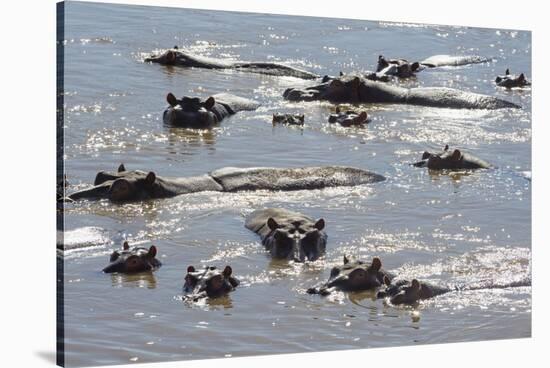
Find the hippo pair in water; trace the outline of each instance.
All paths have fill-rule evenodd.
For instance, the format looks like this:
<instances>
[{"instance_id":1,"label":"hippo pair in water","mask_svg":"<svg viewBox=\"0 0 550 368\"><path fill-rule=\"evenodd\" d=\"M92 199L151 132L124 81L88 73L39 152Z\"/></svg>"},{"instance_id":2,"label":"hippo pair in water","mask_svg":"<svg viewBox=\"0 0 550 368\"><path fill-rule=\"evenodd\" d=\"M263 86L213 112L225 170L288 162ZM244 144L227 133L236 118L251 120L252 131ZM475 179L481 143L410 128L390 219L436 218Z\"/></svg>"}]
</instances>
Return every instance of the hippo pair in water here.
<instances>
[{"instance_id":1,"label":"hippo pair in water","mask_svg":"<svg viewBox=\"0 0 550 368\"><path fill-rule=\"evenodd\" d=\"M231 69L240 71L244 71L275 76L289 76L304 79L315 79L319 77L317 74L279 63L273 62L255 62L239 61L221 60L192 54L181 50L176 46L158 55L152 55L144 60L146 62L158 63L164 65L169 65L185 67L191 67L211 69Z\"/></svg>"},{"instance_id":2,"label":"hippo pair in water","mask_svg":"<svg viewBox=\"0 0 550 368\"><path fill-rule=\"evenodd\" d=\"M106 198L116 202L142 200L171 197L179 195L206 191L225 192L251 191L260 190L285 191L319 189L340 186L353 186L378 182L385 180L383 176L361 169L351 167L333 166L290 168L271 168L267 167L245 168L235 168L229 167L216 170L204 175L179 178L170 178L157 176L154 172L146 172L138 170L128 171L122 163L116 172L98 172L93 187L72 193L68 196L69 200Z\"/></svg>"},{"instance_id":3,"label":"hippo pair in water","mask_svg":"<svg viewBox=\"0 0 550 368\"><path fill-rule=\"evenodd\" d=\"M431 170L462 170L485 169L491 168L491 165L485 161L470 154L464 153L457 149L450 151L448 145L446 145L441 153L431 153L426 151L423 153L422 160L411 165L418 167L426 167Z\"/></svg>"},{"instance_id":4,"label":"hippo pair in water","mask_svg":"<svg viewBox=\"0 0 550 368\"><path fill-rule=\"evenodd\" d=\"M315 101L322 100L337 103L388 103L405 104L434 107L476 109L520 108L520 106L508 101L490 96L443 87L427 87L405 88L384 83L370 80L360 76L344 75L337 78L324 78L321 84L303 89L289 88L283 94L284 98L291 101Z\"/></svg>"},{"instance_id":5,"label":"hippo pair in water","mask_svg":"<svg viewBox=\"0 0 550 368\"><path fill-rule=\"evenodd\" d=\"M519 75L511 75L509 69L506 69L504 76L496 76L495 82L497 86L502 87L509 89L514 88L519 88L531 85L532 84L528 81L523 72Z\"/></svg>"},{"instance_id":6,"label":"hippo pair in water","mask_svg":"<svg viewBox=\"0 0 550 368\"><path fill-rule=\"evenodd\" d=\"M306 293L326 296L335 291L356 292L382 289L376 293L377 298L387 298L390 303L395 305L404 304L414 305L420 301L453 291L464 291L490 289L501 289L514 287L531 286L531 278L504 283L484 282L476 284L460 286L439 286L421 282L416 279L409 281L396 279L395 275L382 269L382 263L379 257L374 257L371 263L357 260L353 261L344 255L344 261L342 266L334 267L331 271L328 281L320 286L308 289Z\"/></svg>"}]
</instances>

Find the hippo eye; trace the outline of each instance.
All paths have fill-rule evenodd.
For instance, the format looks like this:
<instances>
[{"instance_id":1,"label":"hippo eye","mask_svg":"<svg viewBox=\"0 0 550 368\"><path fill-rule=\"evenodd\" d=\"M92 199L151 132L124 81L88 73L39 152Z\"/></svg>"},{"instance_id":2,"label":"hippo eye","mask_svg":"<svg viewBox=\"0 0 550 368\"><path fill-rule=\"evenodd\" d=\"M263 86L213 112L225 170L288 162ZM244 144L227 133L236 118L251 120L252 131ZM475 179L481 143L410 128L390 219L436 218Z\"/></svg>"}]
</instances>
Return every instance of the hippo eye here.
<instances>
[{"instance_id":1,"label":"hippo eye","mask_svg":"<svg viewBox=\"0 0 550 368\"><path fill-rule=\"evenodd\" d=\"M300 234L304 234L307 232L303 229L299 228L298 231Z\"/></svg>"},{"instance_id":2,"label":"hippo eye","mask_svg":"<svg viewBox=\"0 0 550 368\"><path fill-rule=\"evenodd\" d=\"M290 235L291 234L294 234L296 231L296 229L293 229L289 230Z\"/></svg>"},{"instance_id":3,"label":"hippo eye","mask_svg":"<svg viewBox=\"0 0 550 368\"><path fill-rule=\"evenodd\" d=\"M116 260L120 257L120 254L116 251L112 253L110 257L110 262L114 262Z\"/></svg>"},{"instance_id":4,"label":"hippo eye","mask_svg":"<svg viewBox=\"0 0 550 368\"><path fill-rule=\"evenodd\" d=\"M340 272L341 271L337 268L335 267L331 270L330 275L330 277L334 277L338 275Z\"/></svg>"}]
</instances>

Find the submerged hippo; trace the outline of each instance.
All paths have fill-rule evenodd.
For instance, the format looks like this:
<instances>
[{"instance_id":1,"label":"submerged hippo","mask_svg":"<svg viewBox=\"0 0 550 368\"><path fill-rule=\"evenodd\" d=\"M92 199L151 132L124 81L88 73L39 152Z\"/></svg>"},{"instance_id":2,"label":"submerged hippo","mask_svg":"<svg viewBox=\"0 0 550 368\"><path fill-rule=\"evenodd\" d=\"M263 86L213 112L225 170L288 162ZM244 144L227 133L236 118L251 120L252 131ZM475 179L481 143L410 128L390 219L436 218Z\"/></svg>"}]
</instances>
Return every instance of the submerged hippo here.
<instances>
[{"instance_id":1,"label":"submerged hippo","mask_svg":"<svg viewBox=\"0 0 550 368\"><path fill-rule=\"evenodd\" d=\"M215 267L209 266L197 271L194 266L188 266L183 289L184 299L190 301L197 301L203 298L215 298L223 296L234 290L239 284L239 280L232 276L232 268L228 265L221 271Z\"/></svg>"},{"instance_id":2,"label":"submerged hippo","mask_svg":"<svg viewBox=\"0 0 550 368\"><path fill-rule=\"evenodd\" d=\"M387 59L381 54L378 59L377 67L376 72L382 75L395 76L401 78L407 78L415 76L415 73L421 70L420 63L416 62L411 63L404 59Z\"/></svg>"},{"instance_id":3,"label":"submerged hippo","mask_svg":"<svg viewBox=\"0 0 550 368\"><path fill-rule=\"evenodd\" d=\"M304 79L315 79L319 77L317 74L279 63L271 62L252 62L240 61L222 60L196 55L182 51L176 47L172 48L159 55L152 55L144 60L146 62L158 63L164 65L171 65L185 67L191 67L211 69L231 69L276 76L289 76Z\"/></svg>"},{"instance_id":4,"label":"submerged hippo","mask_svg":"<svg viewBox=\"0 0 550 368\"><path fill-rule=\"evenodd\" d=\"M324 230L325 226L324 219L315 220L308 216L295 212L283 209L275 208L268 208L270 209L258 210L248 216L245 223L246 228L260 235L263 244L270 253L272 257L280 259L291 259L298 262L310 261L314 261L324 254L326 248L327 236Z\"/></svg>"},{"instance_id":5,"label":"submerged hippo","mask_svg":"<svg viewBox=\"0 0 550 368\"><path fill-rule=\"evenodd\" d=\"M529 278L502 284L487 283L487 282L481 284L466 286L461 286L445 287L433 285L413 279L412 281L400 280L392 284L388 278L383 279L387 287L377 293L377 298L389 298L390 303L395 305L404 304L415 304L420 301L453 291L465 291L489 289L501 289L515 287L531 286L531 279Z\"/></svg>"},{"instance_id":6,"label":"submerged hippo","mask_svg":"<svg viewBox=\"0 0 550 368\"><path fill-rule=\"evenodd\" d=\"M461 66L465 65L483 63L492 61L492 58L488 58L474 55L465 55L461 56L457 55L434 55L420 62L420 65L431 68L437 67L450 66Z\"/></svg>"},{"instance_id":7,"label":"submerged hippo","mask_svg":"<svg viewBox=\"0 0 550 368\"><path fill-rule=\"evenodd\" d=\"M128 242L124 242L122 251L115 251L111 254L109 264L103 270L104 273L133 273L156 270L161 266L161 262L155 258L157 254L157 248L152 244L149 249L141 247L136 247L130 248Z\"/></svg>"},{"instance_id":8,"label":"submerged hippo","mask_svg":"<svg viewBox=\"0 0 550 368\"><path fill-rule=\"evenodd\" d=\"M303 89L288 88L283 95L287 100L296 101L309 101L324 100L336 103L390 103L452 108L481 109L518 108L521 107L511 102L490 96L468 92L450 88L440 87L428 87L406 88L369 80L359 76L345 75L335 79L328 78L326 82Z\"/></svg>"},{"instance_id":9,"label":"submerged hippo","mask_svg":"<svg viewBox=\"0 0 550 368\"><path fill-rule=\"evenodd\" d=\"M168 93L167 97L167 101L169 105L163 114L163 119L165 123L175 126L198 129L209 129L216 125L223 119L240 111L245 111L254 110L260 106L255 101L225 93L218 94L211 96L205 100L197 98L184 97L178 100L172 93Z\"/></svg>"},{"instance_id":10,"label":"submerged hippo","mask_svg":"<svg viewBox=\"0 0 550 368\"><path fill-rule=\"evenodd\" d=\"M334 114L329 114L328 122L332 124L337 123L344 127L357 126L361 126L364 124L368 123L368 120L366 111L362 111L359 113L355 111L351 110L343 111L337 106Z\"/></svg>"},{"instance_id":11,"label":"submerged hippo","mask_svg":"<svg viewBox=\"0 0 550 368\"><path fill-rule=\"evenodd\" d=\"M69 200L106 198L115 201L131 201L172 197L178 195L206 191L229 192L262 190L285 191L313 189L341 186L353 186L377 182L385 180L383 176L364 170L350 167L332 166L292 168L272 168L268 167L242 168L229 167L216 170L204 175L178 178L171 178L159 177L153 172L146 172L138 170L129 171L121 164L116 173L105 171L97 173L93 188L81 190L69 195Z\"/></svg>"},{"instance_id":12,"label":"submerged hippo","mask_svg":"<svg viewBox=\"0 0 550 368\"><path fill-rule=\"evenodd\" d=\"M422 161L413 164L413 166L420 167L426 167L432 170L457 170L480 169L486 169L491 168L491 165L485 161L466 153L461 152L460 150L456 149L451 152L447 144L441 153L437 153L423 152Z\"/></svg>"},{"instance_id":13,"label":"submerged hippo","mask_svg":"<svg viewBox=\"0 0 550 368\"><path fill-rule=\"evenodd\" d=\"M504 87L509 89L511 88L522 87L532 85L525 77L524 73L521 73L519 76L515 75L511 75L509 69L506 69L504 76L496 76L495 83L500 87Z\"/></svg>"},{"instance_id":14,"label":"submerged hippo","mask_svg":"<svg viewBox=\"0 0 550 368\"><path fill-rule=\"evenodd\" d=\"M321 286L308 289L306 293L313 294L319 294L325 296L336 290L351 292L372 290L382 286L385 278L391 280L395 276L382 269L382 263L379 257L374 257L370 264L359 260L351 260L344 255L343 266L334 267L331 271L328 281Z\"/></svg>"},{"instance_id":15,"label":"submerged hippo","mask_svg":"<svg viewBox=\"0 0 550 368\"><path fill-rule=\"evenodd\" d=\"M272 118L272 122L274 125L277 124L298 125L304 125L304 122L305 118L304 114L299 115L297 114L286 114L274 113Z\"/></svg>"}]
</instances>

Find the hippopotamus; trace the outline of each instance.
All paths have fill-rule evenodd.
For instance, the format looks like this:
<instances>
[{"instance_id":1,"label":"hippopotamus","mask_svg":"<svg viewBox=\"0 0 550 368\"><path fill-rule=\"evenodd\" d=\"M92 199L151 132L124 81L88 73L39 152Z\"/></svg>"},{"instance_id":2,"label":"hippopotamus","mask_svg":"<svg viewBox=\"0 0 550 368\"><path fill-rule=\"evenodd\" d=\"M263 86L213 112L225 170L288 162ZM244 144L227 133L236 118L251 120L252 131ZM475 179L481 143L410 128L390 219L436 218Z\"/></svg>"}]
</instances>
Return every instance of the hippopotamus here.
<instances>
[{"instance_id":1,"label":"hippopotamus","mask_svg":"<svg viewBox=\"0 0 550 368\"><path fill-rule=\"evenodd\" d=\"M338 105L334 114L329 114L328 122L332 124L337 123L345 127L356 126L360 126L368 122L366 110L359 113L355 111L351 110L343 111L342 112Z\"/></svg>"},{"instance_id":2,"label":"hippopotamus","mask_svg":"<svg viewBox=\"0 0 550 368\"><path fill-rule=\"evenodd\" d=\"M460 150L456 149L451 152L448 145L446 145L441 153L432 153L425 151L422 157L422 161L413 164L413 166L420 167L426 167L432 170L460 170L483 169L491 168L491 165L485 161L469 154L461 152Z\"/></svg>"},{"instance_id":3,"label":"hippopotamus","mask_svg":"<svg viewBox=\"0 0 550 368\"><path fill-rule=\"evenodd\" d=\"M274 113L272 118L272 122L274 125L277 124L298 125L304 125L304 122L305 118L304 114L299 115L297 114L286 114Z\"/></svg>"},{"instance_id":4,"label":"hippopotamus","mask_svg":"<svg viewBox=\"0 0 550 368\"><path fill-rule=\"evenodd\" d=\"M509 69L506 69L504 76L496 76L495 83L500 87L504 87L508 89L527 86L532 85L525 77L524 73L522 73L518 76L515 75L511 75Z\"/></svg>"},{"instance_id":5,"label":"hippopotamus","mask_svg":"<svg viewBox=\"0 0 550 368\"><path fill-rule=\"evenodd\" d=\"M240 111L244 111L255 110L260 105L257 102L244 98L225 93L216 94L205 99L185 97L179 100L170 92L166 98L169 105L163 113L163 119L166 124L188 128L203 129L209 129L216 125L223 119Z\"/></svg>"},{"instance_id":6,"label":"hippopotamus","mask_svg":"<svg viewBox=\"0 0 550 368\"><path fill-rule=\"evenodd\" d=\"M283 97L288 100L295 101L310 101L323 100L335 103L386 103L405 104L435 107L453 108L476 109L520 108L520 106L508 101L490 96L443 87L427 87L405 88L369 80L360 76L346 75L334 79L328 78L326 82L305 89L289 88L284 92Z\"/></svg>"},{"instance_id":7,"label":"hippopotamus","mask_svg":"<svg viewBox=\"0 0 550 368\"><path fill-rule=\"evenodd\" d=\"M129 244L125 240L122 251L115 251L111 254L109 263L103 270L104 273L134 273L148 271L153 271L157 269L161 266L161 262L155 258L157 254L157 246L151 245L149 249L141 247L136 247L130 248Z\"/></svg>"},{"instance_id":8,"label":"hippopotamus","mask_svg":"<svg viewBox=\"0 0 550 368\"><path fill-rule=\"evenodd\" d=\"M379 55L376 72L382 75L395 76L402 78L408 78L414 76L416 72L420 71L421 69L420 63L416 62L411 63L404 59L386 59L383 55Z\"/></svg>"},{"instance_id":9,"label":"hippopotamus","mask_svg":"<svg viewBox=\"0 0 550 368\"><path fill-rule=\"evenodd\" d=\"M499 289L515 287L531 286L531 278L514 281L502 284L489 283L485 282L477 285L444 287L418 281L416 278L411 281L401 280L396 281L392 284L388 277L383 280L386 288L377 293L377 298L389 298L390 303L395 305L404 304L412 305L417 303L422 300L428 299L446 293L456 291L467 291L489 289Z\"/></svg>"},{"instance_id":10,"label":"hippopotamus","mask_svg":"<svg viewBox=\"0 0 550 368\"><path fill-rule=\"evenodd\" d=\"M323 218L316 220L303 214L279 208L271 208L255 211L248 216L245 223L246 228L261 236L262 243L269 252L273 258L282 259L289 259L297 262L314 261L324 254L326 248L327 236L324 230L325 226L325 222Z\"/></svg>"},{"instance_id":11,"label":"hippopotamus","mask_svg":"<svg viewBox=\"0 0 550 368\"><path fill-rule=\"evenodd\" d=\"M279 63L271 62L255 62L241 61L221 60L192 54L181 50L176 46L158 55L152 55L144 60L146 62L158 63L164 65L170 65L184 67L191 67L211 69L231 69L275 76L289 76L304 79L315 79L319 77L317 74Z\"/></svg>"},{"instance_id":12,"label":"hippopotamus","mask_svg":"<svg viewBox=\"0 0 550 368\"><path fill-rule=\"evenodd\" d=\"M389 280L393 279L394 275L385 271L382 267L382 263L379 257L374 257L370 264L360 260L353 260L346 256L343 257L343 265L335 267L331 270L328 281L319 287L314 287L307 290L308 294L318 294L325 296L336 290L351 292L372 290L382 286L385 278Z\"/></svg>"},{"instance_id":13,"label":"hippopotamus","mask_svg":"<svg viewBox=\"0 0 550 368\"><path fill-rule=\"evenodd\" d=\"M190 301L197 301L203 298L215 298L224 296L235 289L239 284L239 280L232 276L232 268L228 265L221 271L217 268L213 266L209 266L197 271L194 266L188 266L183 289L184 299Z\"/></svg>"},{"instance_id":14,"label":"hippopotamus","mask_svg":"<svg viewBox=\"0 0 550 368\"><path fill-rule=\"evenodd\" d=\"M475 64L489 62L493 59L474 55L434 55L420 62L420 65L431 68L437 67L448 66L461 66L471 64Z\"/></svg>"},{"instance_id":15,"label":"hippopotamus","mask_svg":"<svg viewBox=\"0 0 550 368\"><path fill-rule=\"evenodd\" d=\"M97 174L93 187L75 192L69 195L69 200L75 200L84 198L93 199L107 198L112 201L132 201L171 197L184 194L207 191L230 192L262 190L287 191L313 189L341 186L353 186L384 181L385 177L366 170L341 166L332 166L289 168L259 167L249 168L240 168L228 167L216 170L204 175L178 178L159 177L153 172L146 172L139 170L128 171L122 163L116 173L102 171Z\"/></svg>"}]
</instances>

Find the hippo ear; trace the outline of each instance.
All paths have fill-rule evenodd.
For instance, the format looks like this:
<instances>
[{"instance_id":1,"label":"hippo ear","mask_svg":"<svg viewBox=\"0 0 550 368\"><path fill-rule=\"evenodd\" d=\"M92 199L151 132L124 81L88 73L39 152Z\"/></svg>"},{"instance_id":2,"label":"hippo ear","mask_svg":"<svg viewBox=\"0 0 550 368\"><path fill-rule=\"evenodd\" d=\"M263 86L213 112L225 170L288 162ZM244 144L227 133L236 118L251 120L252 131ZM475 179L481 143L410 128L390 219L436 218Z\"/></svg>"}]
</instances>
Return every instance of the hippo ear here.
<instances>
[{"instance_id":1,"label":"hippo ear","mask_svg":"<svg viewBox=\"0 0 550 368\"><path fill-rule=\"evenodd\" d=\"M173 48L173 49L178 50L178 46L176 44Z\"/></svg>"},{"instance_id":2,"label":"hippo ear","mask_svg":"<svg viewBox=\"0 0 550 368\"><path fill-rule=\"evenodd\" d=\"M420 283L417 279L413 279L411 282L411 287L414 289L420 289Z\"/></svg>"},{"instance_id":3,"label":"hippo ear","mask_svg":"<svg viewBox=\"0 0 550 368\"><path fill-rule=\"evenodd\" d=\"M429 152L425 151L422 156L422 160L424 160L428 159L431 155Z\"/></svg>"},{"instance_id":4,"label":"hippo ear","mask_svg":"<svg viewBox=\"0 0 550 368\"><path fill-rule=\"evenodd\" d=\"M350 262L349 258L345 255L344 254L343 261L344 265Z\"/></svg>"},{"instance_id":5,"label":"hippo ear","mask_svg":"<svg viewBox=\"0 0 550 368\"><path fill-rule=\"evenodd\" d=\"M122 162L118 168L117 172L120 172L118 173L126 171L126 169L123 163Z\"/></svg>"},{"instance_id":6,"label":"hippo ear","mask_svg":"<svg viewBox=\"0 0 550 368\"><path fill-rule=\"evenodd\" d=\"M166 99L170 106L175 107L178 103L177 98L170 92L169 94L168 92Z\"/></svg>"},{"instance_id":7,"label":"hippo ear","mask_svg":"<svg viewBox=\"0 0 550 368\"><path fill-rule=\"evenodd\" d=\"M153 185L156 180L156 174L153 172L149 172L146 177L145 180L146 185L151 186Z\"/></svg>"},{"instance_id":8,"label":"hippo ear","mask_svg":"<svg viewBox=\"0 0 550 368\"><path fill-rule=\"evenodd\" d=\"M124 241L123 246L123 250L127 251L130 248L129 245L128 241Z\"/></svg>"},{"instance_id":9,"label":"hippo ear","mask_svg":"<svg viewBox=\"0 0 550 368\"><path fill-rule=\"evenodd\" d=\"M459 161L462 155L460 151L461 150L455 149L452 154L451 156L451 160L455 161Z\"/></svg>"},{"instance_id":10,"label":"hippo ear","mask_svg":"<svg viewBox=\"0 0 550 368\"><path fill-rule=\"evenodd\" d=\"M525 77L524 73L521 73L518 78L519 81L525 81L526 78Z\"/></svg>"},{"instance_id":11,"label":"hippo ear","mask_svg":"<svg viewBox=\"0 0 550 368\"><path fill-rule=\"evenodd\" d=\"M391 286L391 281L387 275L384 275L383 280L384 284L387 286Z\"/></svg>"},{"instance_id":12,"label":"hippo ear","mask_svg":"<svg viewBox=\"0 0 550 368\"><path fill-rule=\"evenodd\" d=\"M337 106L335 111L337 115L338 114L339 114L341 110L340 111L340 106Z\"/></svg>"},{"instance_id":13,"label":"hippo ear","mask_svg":"<svg viewBox=\"0 0 550 368\"><path fill-rule=\"evenodd\" d=\"M505 75L509 75L510 73L509 69L507 68L505 72Z\"/></svg>"},{"instance_id":14,"label":"hippo ear","mask_svg":"<svg viewBox=\"0 0 550 368\"><path fill-rule=\"evenodd\" d=\"M268 228L273 231L273 230L277 230L275 229L279 228L279 224L272 218L270 217L267 221Z\"/></svg>"},{"instance_id":15,"label":"hippo ear","mask_svg":"<svg viewBox=\"0 0 550 368\"><path fill-rule=\"evenodd\" d=\"M344 74L341 70L339 73L340 76L344 76Z\"/></svg>"},{"instance_id":16,"label":"hippo ear","mask_svg":"<svg viewBox=\"0 0 550 368\"><path fill-rule=\"evenodd\" d=\"M304 123L305 115L303 114L301 115L299 115L298 118L302 123Z\"/></svg>"},{"instance_id":17,"label":"hippo ear","mask_svg":"<svg viewBox=\"0 0 550 368\"><path fill-rule=\"evenodd\" d=\"M370 268L374 270L375 271L379 271L381 269L382 265L380 258L376 257L374 257L371 264Z\"/></svg>"},{"instance_id":18,"label":"hippo ear","mask_svg":"<svg viewBox=\"0 0 550 368\"><path fill-rule=\"evenodd\" d=\"M151 246L149 249L147 256L149 258L153 258L155 257L157 253L157 249L156 246L152 245Z\"/></svg>"},{"instance_id":19,"label":"hippo ear","mask_svg":"<svg viewBox=\"0 0 550 368\"><path fill-rule=\"evenodd\" d=\"M420 64L419 62L415 62L411 64L411 69L414 73L416 71L420 68Z\"/></svg>"},{"instance_id":20,"label":"hippo ear","mask_svg":"<svg viewBox=\"0 0 550 368\"><path fill-rule=\"evenodd\" d=\"M314 225L315 228L320 231L324 229L325 226L325 222L323 218L322 218L318 220Z\"/></svg>"},{"instance_id":21,"label":"hippo ear","mask_svg":"<svg viewBox=\"0 0 550 368\"><path fill-rule=\"evenodd\" d=\"M223 274L225 278L229 277L232 273L232 268L230 266L226 266L223 271Z\"/></svg>"},{"instance_id":22,"label":"hippo ear","mask_svg":"<svg viewBox=\"0 0 550 368\"><path fill-rule=\"evenodd\" d=\"M210 110L215 105L215 101L214 97L211 96L205 101L203 105L205 108Z\"/></svg>"},{"instance_id":23,"label":"hippo ear","mask_svg":"<svg viewBox=\"0 0 550 368\"><path fill-rule=\"evenodd\" d=\"M189 267L188 265L187 272L189 273L194 272L196 271L194 267L195 266L190 265Z\"/></svg>"},{"instance_id":24,"label":"hippo ear","mask_svg":"<svg viewBox=\"0 0 550 368\"><path fill-rule=\"evenodd\" d=\"M445 152L448 151L449 147L449 145L445 145L444 150Z\"/></svg>"}]
</instances>

